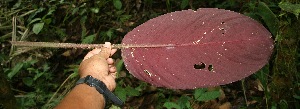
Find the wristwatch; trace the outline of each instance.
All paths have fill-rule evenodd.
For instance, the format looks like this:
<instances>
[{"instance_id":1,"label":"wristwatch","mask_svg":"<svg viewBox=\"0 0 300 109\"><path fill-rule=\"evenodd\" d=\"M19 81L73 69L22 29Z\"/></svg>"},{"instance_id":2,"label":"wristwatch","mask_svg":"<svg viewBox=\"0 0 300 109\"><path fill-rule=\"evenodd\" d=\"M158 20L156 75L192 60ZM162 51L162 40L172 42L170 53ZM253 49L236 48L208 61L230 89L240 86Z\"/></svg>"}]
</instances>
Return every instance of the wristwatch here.
<instances>
[{"instance_id":1,"label":"wristwatch","mask_svg":"<svg viewBox=\"0 0 300 109\"><path fill-rule=\"evenodd\" d=\"M90 75L87 76L83 78L80 78L76 83L76 85L84 83L90 86L91 87L95 87L98 92L104 96L105 100L109 99L110 100L116 105L119 106L123 106L124 104L122 100L121 100L109 90L105 84L101 81L95 78L94 78Z\"/></svg>"}]
</instances>

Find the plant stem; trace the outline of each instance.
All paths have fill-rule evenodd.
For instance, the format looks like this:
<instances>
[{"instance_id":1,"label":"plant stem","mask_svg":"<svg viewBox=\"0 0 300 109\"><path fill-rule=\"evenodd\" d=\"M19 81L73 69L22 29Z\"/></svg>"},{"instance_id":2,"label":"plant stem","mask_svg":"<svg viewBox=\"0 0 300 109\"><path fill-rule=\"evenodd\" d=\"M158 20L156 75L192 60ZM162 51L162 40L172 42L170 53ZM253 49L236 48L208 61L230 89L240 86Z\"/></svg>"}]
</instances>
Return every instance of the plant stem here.
<instances>
[{"instance_id":1,"label":"plant stem","mask_svg":"<svg viewBox=\"0 0 300 109\"><path fill-rule=\"evenodd\" d=\"M14 46L31 47L37 47L41 48L41 47L58 48L73 48L90 49L99 48L103 47L104 44L82 44L68 43L64 43L46 42L35 42L17 41L10 41L10 43ZM173 47L176 45L170 44L160 44L156 45L138 44L112 44L112 48L115 49L133 48L147 48L164 47Z\"/></svg>"}]
</instances>

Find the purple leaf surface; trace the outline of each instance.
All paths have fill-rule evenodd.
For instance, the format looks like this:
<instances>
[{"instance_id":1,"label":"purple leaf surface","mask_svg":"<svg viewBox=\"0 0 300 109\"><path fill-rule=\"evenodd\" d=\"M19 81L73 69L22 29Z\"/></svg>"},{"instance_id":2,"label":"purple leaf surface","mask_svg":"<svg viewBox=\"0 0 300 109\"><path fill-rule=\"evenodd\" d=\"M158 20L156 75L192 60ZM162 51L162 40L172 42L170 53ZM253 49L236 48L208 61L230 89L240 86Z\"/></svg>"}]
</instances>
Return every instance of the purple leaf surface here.
<instances>
[{"instance_id":1,"label":"purple leaf surface","mask_svg":"<svg viewBox=\"0 0 300 109\"><path fill-rule=\"evenodd\" d=\"M175 89L190 89L202 87L208 87L226 84L242 79L254 73L263 67L267 63L273 48L273 41L268 30L263 27L260 23L248 17L238 13L227 10L210 8L203 8L196 11L190 10L179 11L170 13L154 18L135 28L124 37L122 44L132 44L155 45L165 44L170 46L165 47L149 48L138 47L134 48L128 48L122 49L122 55L126 67L132 75L139 79L147 82L159 87L165 87Z\"/></svg>"}]
</instances>

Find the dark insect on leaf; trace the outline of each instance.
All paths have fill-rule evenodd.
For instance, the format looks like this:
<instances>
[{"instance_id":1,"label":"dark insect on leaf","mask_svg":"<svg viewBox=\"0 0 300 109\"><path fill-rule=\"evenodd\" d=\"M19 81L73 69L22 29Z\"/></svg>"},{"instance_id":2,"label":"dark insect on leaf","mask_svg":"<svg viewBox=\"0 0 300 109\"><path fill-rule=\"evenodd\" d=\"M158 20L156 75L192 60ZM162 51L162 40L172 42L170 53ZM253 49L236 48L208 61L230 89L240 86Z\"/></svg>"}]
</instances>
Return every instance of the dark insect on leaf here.
<instances>
[{"instance_id":1,"label":"dark insect on leaf","mask_svg":"<svg viewBox=\"0 0 300 109\"><path fill-rule=\"evenodd\" d=\"M260 23L246 16L228 10L208 8L203 8L196 11L192 10L179 11L166 14L150 20L132 30L123 39L122 44L162 45L169 45L167 46L155 47L151 48L145 47L128 48L122 49L122 55L126 67L130 72L133 75L139 79L147 82L159 87L164 87L178 89L190 89L202 87L208 87L226 84L242 79L256 72L266 64L272 52L273 46L273 41L268 30L263 27Z\"/></svg>"}]
</instances>

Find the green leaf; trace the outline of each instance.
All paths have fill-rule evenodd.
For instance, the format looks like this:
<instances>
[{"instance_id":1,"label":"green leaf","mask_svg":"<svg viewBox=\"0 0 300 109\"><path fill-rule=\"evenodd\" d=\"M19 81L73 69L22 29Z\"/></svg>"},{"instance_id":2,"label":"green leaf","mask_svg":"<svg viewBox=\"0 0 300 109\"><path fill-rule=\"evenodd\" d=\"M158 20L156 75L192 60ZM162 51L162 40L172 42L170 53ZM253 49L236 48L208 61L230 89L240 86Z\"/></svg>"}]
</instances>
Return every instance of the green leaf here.
<instances>
[{"instance_id":1,"label":"green leaf","mask_svg":"<svg viewBox=\"0 0 300 109\"><path fill-rule=\"evenodd\" d=\"M199 101L205 101L212 100L217 98L222 94L218 91L209 91L211 92L206 92L202 94L199 98L196 99Z\"/></svg>"},{"instance_id":2,"label":"green leaf","mask_svg":"<svg viewBox=\"0 0 300 109\"><path fill-rule=\"evenodd\" d=\"M293 95L294 98L300 100L300 96L298 95Z\"/></svg>"},{"instance_id":3,"label":"green leaf","mask_svg":"<svg viewBox=\"0 0 300 109\"><path fill-rule=\"evenodd\" d=\"M271 107L271 109L277 109L277 105L273 103Z\"/></svg>"},{"instance_id":4,"label":"green leaf","mask_svg":"<svg viewBox=\"0 0 300 109\"><path fill-rule=\"evenodd\" d=\"M180 8L183 9L187 7L189 3L189 0L182 0Z\"/></svg>"},{"instance_id":5,"label":"green leaf","mask_svg":"<svg viewBox=\"0 0 300 109\"><path fill-rule=\"evenodd\" d=\"M52 19L50 18L46 19L44 19L44 23L49 24L52 22Z\"/></svg>"},{"instance_id":6,"label":"green leaf","mask_svg":"<svg viewBox=\"0 0 300 109\"><path fill-rule=\"evenodd\" d=\"M48 64L45 64L41 67L43 67L43 72L45 72L49 70L50 68Z\"/></svg>"},{"instance_id":7,"label":"green leaf","mask_svg":"<svg viewBox=\"0 0 300 109\"><path fill-rule=\"evenodd\" d=\"M99 13L99 8L96 8L94 7L90 9L93 13Z\"/></svg>"},{"instance_id":8,"label":"green leaf","mask_svg":"<svg viewBox=\"0 0 300 109\"><path fill-rule=\"evenodd\" d=\"M187 108L191 108L191 105L189 100L192 98L189 97L184 95L180 97L177 102L181 108L181 109L184 108L184 109Z\"/></svg>"},{"instance_id":9,"label":"green leaf","mask_svg":"<svg viewBox=\"0 0 300 109\"><path fill-rule=\"evenodd\" d=\"M140 95L139 91L133 88L134 87L127 86L125 89L127 93L128 96L139 96Z\"/></svg>"},{"instance_id":10,"label":"green leaf","mask_svg":"<svg viewBox=\"0 0 300 109\"><path fill-rule=\"evenodd\" d=\"M106 31L106 34L108 37L110 41L113 35L113 30L112 29L108 29L110 30Z\"/></svg>"},{"instance_id":11,"label":"green leaf","mask_svg":"<svg viewBox=\"0 0 300 109\"><path fill-rule=\"evenodd\" d=\"M36 35L37 34L43 29L44 23L42 21L41 23L37 23L33 25L33 31Z\"/></svg>"},{"instance_id":12,"label":"green leaf","mask_svg":"<svg viewBox=\"0 0 300 109\"><path fill-rule=\"evenodd\" d=\"M24 64L22 63L18 63L17 65L13 67L12 71L7 74L9 75L7 75L10 80L13 76L14 76L20 71Z\"/></svg>"},{"instance_id":13,"label":"green leaf","mask_svg":"<svg viewBox=\"0 0 300 109\"><path fill-rule=\"evenodd\" d=\"M76 69L75 70L70 76L71 79L77 77L78 77L79 73L78 75L78 68Z\"/></svg>"},{"instance_id":14,"label":"green leaf","mask_svg":"<svg viewBox=\"0 0 300 109\"><path fill-rule=\"evenodd\" d=\"M180 106L177 104L173 102L165 102L163 106L167 108L167 109L171 109L175 108L176 109L180 109Z\"/></svg>"},{"instance_id":15,"label":"green leaf","mask_svg":"<svg viewBox=\"0 0 300 109\"><path fill-rule=\"evenodd\" d=\"M165 102L163 106L167 108L168 109L173 109L171 108L180 109L180 106L177 104L173 102Z\"/></svg>"},{"instance_id":16,"label":"green leaf","mask_svg":"<svg viewBox=\"0 0 300 109\"><path fill-rule=\"evenodd\" d=\"M28 23L31 24L37 21L41 21L43 19L39 18L36 18L30 21L32 22Z\"/></svg>"},{"instance_id":17,"label":"green leaf","mask_svg":"<svg viewBox=\"0 0 300 109\"><path fill-rule=\"evenodd\" d=\"M280 109L288 109L289 107L289 106L286 100L282 99L281 99L279 103L279 105Z\"/></svg>"},{"instance_id":18,"label":"green leaf","mask_svg":"<svg viewBox=\"0 0 300 109\"><path fill-rule=\"evenodd\" d=\"M294 4L287 2L280 2L278 6L283 10L288 12L292 13L298 18L300 11L300 4Z\"/></svg>"},{"instance_id":19,"label":"green leaf","mask_svg":"<svg viewBox=\"0 0 300 109\"><path fill-rule=\"evenodd\" d=\"M72 14L73 15L79 11L79 7L77 7L73 9Z\"/></svg>"},{"instance_id":20,"label":"green leaf","mask_svg":"<svg viewBox=\"0 0 300 109\"><path fill-rule=\"evenodd\" d=\"M276 36L279 29L279 21L276 16L264 2L259 2L257 9L257 14L262 17L263 21L265 22L273 36Z\"/></svg>"},{"instance_id":21,"label":"green leaf","mask_svg":"<svg viewBox=\"0 0 300 109\"><path fill-rule=\"evenodd\" d=\"M208 89L204 88L198 88L200 89L196 89L194 95L195 100L196 99L200 97L203 93L206 93L204 92Z\"/></svg>"},{"instance_id":22,"label":"green leaf","mask_svg":"<svg viewBox=\"0 0 300 109\"><path fill-rule=\"evenodd\" d=\"M86 25L85 24L87 20L87 16L82 16L80 20L80 24L82 25Z\"/></svg>"},{"instance_id":23,"label":"green leaf","mask_svg":"<svg viewBox=\"0 0 300 109\"><path fill-rule=\"evenodd\" d=\"M56 8L52 7L48 10L48 12L43 18L48 15L53 15L53 14L56 10Z\"/></svg>"},{"instance_id":24,"label":"green leaf","mask_svg":"<svg viewBox=\"0 0 300 109\"><path fill-rule=\"evenodd\" d=\"M32 20L37 14L42 12L47 8L40 7L42 8L37 9L34 13L30 14L29 19L28 17L28 22Z\"/></svg>"},{"instance_id":25,"label":"green leaf","mask_svg":"<svg viewBox=\"0 0 300 109\"><path fill-rule=\"evenodd\" d=\"M140 92L144 90L145 90L148 85L146 82L142 82L138 84L140 85L134 89L138 91Z\"/></svg>"},{"instance_id":26,"label":"green leaf","mask_svg":"<svg viewBox=\"0 0 300 109\"><path fill-rule=\"evenodd\" d=\"M33 82L33 79L30 77L26 77L22 79L23 83L28 86L32 86Z\"/></svg>"},{"instance_id":27,"label":"green leaf","mask_svg":"<svg viewBox=\"0 0 300 109\"><path fill-rule=\"evenodd\" d=\"M88 34L87 31L85 24L86 20L87 20L87 16L83 16L82 18L81 16L80 22L82 30L81 33L81 37L82 39Z\"/></svg>"},{"instance_id":28,"label":"green leaf","mask_svg":"<svg viewBox=\"0 0 300 109\"><path fill-rule=\"evenodd\" d=\"M32 59L30 60L28 60L22 63L24 63L24 68L29 68L33 65L38 62L38 60Z\"/></svg>"},{"instance_id":29,"label":"green leaf","mask_svg":"<svg viewBox=\"0 0 300 109\"><path fill-rule=\"evenodd\" d=\"M113 105L110 107L108 108L110 109L122 109L120 107Z\"/></svg>"},{"instance_id":30,"label":"green leaf","mask_svg":"<svg viewBox=\"0 0 300 109\"><path fill-rule=\"evenodd\" d=\"M123 59L122 59L115 64L117 71L118 72L122 72L121 71L123 67L123 63L124 63ZM119 74L120 73L118 73L118 74Z\"/></svg>"},{"instance_id":31,"label":"green leaf","mask_svg":"<svg viewBox=\"0 0 300 109\"><path fill-rule=\"evenodd\" d=\"M0 53L0 62L4 62L7 58L8 60L8 58L7 54L4 54ZM122 59L122 63L123 65L123 61ZM122 68L122 67L121 66L121 68Z\"/></svg>"},{"instance_id":32,"label":"green leaf","mask_svg":"<svg viewBox=\"0 0 300 109\"><path fill-rule=\"evenodd\" d=\"M36 72L38 73L34 76L33 80L36 80L44 74L44 72Z\"/></svg>"},{"instance_id":33,"label":"green leaf","mask_svg":"<svg viewBox=\"0 0 300 109\"><path fill-rule=\"evenodd\" d=\"M116 9L120 10L122 7L122 2L119 0L113 0L113 4Z\"/></svg>"},{"instance_id":34,"label":"green leaf","mask_svg":"<svg viewBox=\"0 0 300 109\"><path fill-rule=\"evenodd\" d=\"M86 37L82 40L82 43L89 44L93 42L96 36L96 34L92 34L94 35L90 35Z\"/></svg>"},{"instance_id":35,"label":"green leaf","mask_svg":"<svg viewBox=\"0 0 300 109\"><path fill-rule=\"evenodd\" d=\"M258 71L257 72L256 74L255 72L255 77L257 77L261 83L264 89L265 93L265 94L269 92L265 89L267 89L268 82L269 68L269 64L268 64L266 65Z\"/></svg>"},{"instance_id":36,"label":"green leaf","mask_svg":"<svg viewBox=\"0 0 300 109\"><path fill-rule=\"evenodd\" d=\"M125 89L118 85L115 90L114 92L116 95L117 96L123 101L126 101L126 93L127 93Z\"/></svg>"},{"instance_id":37,"label":"green leaf","mask_svg":"<svg viewBox=\"0 0 300 109\"><path fill-rule=\"evenodd\" d=\"M121 15L120 20L120 21L124 23L125 22L129 20L132 16L130 15Z\"/></svg>"},{"instance_id":38,"label":"green leaf","mask_svg":"<svg viewBox=\"0 0 300 109\"><path fill-rule=\"evenodd\" d=\"M20 7L22 3L22 0L18 0L18 2L13 5L13 9L16 9ZM2 1L2 3L3 3L3 2Z\"/></svg>"}]
</instances>

